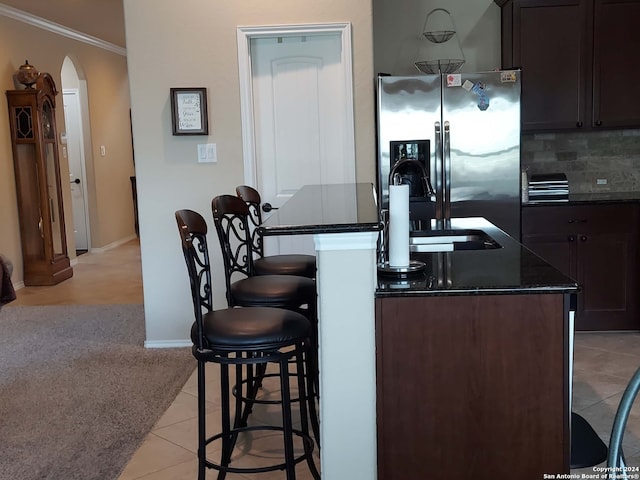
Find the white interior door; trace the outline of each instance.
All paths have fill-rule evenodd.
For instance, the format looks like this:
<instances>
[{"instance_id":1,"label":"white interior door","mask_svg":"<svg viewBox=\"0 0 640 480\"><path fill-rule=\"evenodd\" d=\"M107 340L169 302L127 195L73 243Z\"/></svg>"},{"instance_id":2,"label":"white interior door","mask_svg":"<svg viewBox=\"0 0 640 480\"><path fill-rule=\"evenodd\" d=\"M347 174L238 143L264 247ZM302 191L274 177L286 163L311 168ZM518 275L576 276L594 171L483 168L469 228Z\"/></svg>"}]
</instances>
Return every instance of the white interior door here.
<instances>
[{"instance_id":1,"label":"white interior door","mask_svg":"<svg viewBox=\"0 0 640 480\"><path fill-rule=\"evenodd\" d=\"M63 154L68 158L71 191L75 245L76 250L89 250L86 190L86 180L84 164L84 152L82 144L82 128L79 97L79 92L74 89L63 90L63 100L66 130L65 134L66 142L63 146Z\"/></svg>"},{"instance_id":2,"label":"white interior door","mask_svg":"<svg viewBox=\"0 0 640 480\"><path fill-rule=\"evenodd\" d=\"M355 181L355 159L353 151L353 122L350 87L345 80L345 65L341 35L337 32L324 34L292 35L252 38L250 42L256 172L257 187L263 200L278 208L303 185L316 184L350 183ZM300 236L266 238L265 249L267 254L294 252L311 253L315 251L312 238Z\"/></svg>"}]
</instances>

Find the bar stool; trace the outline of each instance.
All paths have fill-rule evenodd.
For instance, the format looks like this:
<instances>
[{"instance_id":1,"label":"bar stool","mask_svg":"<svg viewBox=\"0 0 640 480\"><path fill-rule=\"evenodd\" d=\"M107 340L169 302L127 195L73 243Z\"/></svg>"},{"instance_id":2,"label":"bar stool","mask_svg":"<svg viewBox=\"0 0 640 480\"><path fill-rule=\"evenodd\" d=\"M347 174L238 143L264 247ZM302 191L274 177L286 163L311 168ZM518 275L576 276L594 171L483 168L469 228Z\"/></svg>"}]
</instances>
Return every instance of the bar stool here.
<instances>
[{"instance_id":1,"label":"bar stool","mask_svg":"<svg viewBox=\"0 0 640 480\"><path fill-rule=\"evenodd\" d=\"M253 251L255 255L254 262L255 275L283 274L286 275L298 275L310 278L315 278L316 272L316 258L314 255L300 254L285 254L265 256L263 238L259 233L257 227L262 224L261 205L261 198L259 192L250 186L243 185L236 187L236 192L237 196L244 200L249 208L249 217L252 233Z\"/></svg>"},{"instance_id":2,"label":"bar stool","mask_svg":"<svg viewBox=\"0 0 640 480\"><path fill-rule=\"evenodd\" d=\"M266 307L250 307L213 310L211 274L206 236L207 226L202 216L192 210L179 210L175 214L182 243L183 252L189 275L195 318L191 331L193 345L192 352L197 361L198 395L198 480L205 480L207 468L219 471L218 480L224 479L227 473L259 473L285 469L287 480L296 480L295 465L305 459L314 479L320 480L312 455L314 444L308 432L306 401L299 402L301 429L293 428L291 405L289 362L295 360L297 368L297 385L300 399L306 396L303 357L310 347L311 324L304 315L285 309ZM282 413L282 426L267 425L253 426L242 425L240 396L236 396L234 420L231 425L231 407L229 393L229 366L235 366L236 379L241 379L243 367L267 362L277 364L279 373ZM231 466L231 458L239 434L254 431L278 431L283 433L284 462L262 467L239 468ZM208 437L206 432L205 375L205 362L212 362L221 365L221 390L222 432ZM222 442L221 458L219 463L207 460L206 447L217 439ZM302 438L303 453L295 457L293 436Z\"/></svg>"},{"instance_id":3,"label":"bar stool","mask_svg":"<svg viewBox=\"0 0 640 480\"><path fill-rule=\"evenodd\" d=\"M283 308L304 314L311 322L311 350L306 357L305 367L311 422L316 441L319 441L319 422L313 397L317 397L319 380L318 380L316 283L313 279L294 275L255 275L253 256L253 242L249 222L249 208L245 202L238 197L230 195L221 195L214 198L211 203L214 222L222 252L228 305L248 307L264 306ZM246 382L254 383L254 387L249 391L257 393L265 373L264 365L258 365L255 380L250 369ZM246 410L245 418L251 413L252 401L261 403L254 398L250 398Z\"/></svg>"}]
</instances>

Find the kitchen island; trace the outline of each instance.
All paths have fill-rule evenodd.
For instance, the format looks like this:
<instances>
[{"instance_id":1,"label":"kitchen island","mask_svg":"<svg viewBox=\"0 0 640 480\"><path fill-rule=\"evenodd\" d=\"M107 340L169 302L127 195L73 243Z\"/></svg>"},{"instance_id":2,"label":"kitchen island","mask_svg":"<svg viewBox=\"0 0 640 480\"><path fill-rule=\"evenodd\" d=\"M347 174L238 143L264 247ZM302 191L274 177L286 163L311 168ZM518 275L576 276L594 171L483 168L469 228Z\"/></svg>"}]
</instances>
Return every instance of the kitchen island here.
<instances>
[{"instance_id":1,"label":"kitchen island","mask_svg":"<svg viewBox=\"0 0 640 480\"><path fill-rule=\"evenodd\" d=\"M433 479L541 479L543 474L569 473L571 373L573 327L570 313L572 300L578 288L575 281L563 275L498 228L482 218L461 218L451 220L451 230L486 232L500 248L412 254L412 259L424 262L425 271L406 278L379 277L376 296L378 452L378 479L428 478Z\"/></svg>"},{"instance_id":2,"label":"kitchen island","mask_svg":"<svg viewBox=\"0 0 640 480\"><path fill-rule=\"evenodd\" d=\"M560 273L496 227L482 219L454 219L453 228L481 228L501 246L495 249L412 254L413 258L425 262L425 270L407 278L377 277L375 244L380 227L371 184L306 186L260 227L264 235L313 234L318 257L318 273L320 365L321 470L327 480L433 478L535 478L531 472L557 473L568 471L569 455L570 370L572 327L569 313L571 295L577 291L577 283Z\"/></svg>"}]
</instances>

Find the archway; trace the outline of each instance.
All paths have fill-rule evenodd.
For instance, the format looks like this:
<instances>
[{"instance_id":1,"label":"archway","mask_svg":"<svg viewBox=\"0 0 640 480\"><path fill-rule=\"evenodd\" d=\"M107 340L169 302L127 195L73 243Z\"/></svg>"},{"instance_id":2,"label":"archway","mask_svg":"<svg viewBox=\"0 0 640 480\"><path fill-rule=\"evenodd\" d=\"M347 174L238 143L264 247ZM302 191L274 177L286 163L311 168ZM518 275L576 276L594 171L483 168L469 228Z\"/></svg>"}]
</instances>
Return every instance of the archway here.
<instances>
[{"instance_id":1,"label":"archway","mask_svg":"<svg viewBox=\"0 0 640 480\"><path fill-rule=\"evenodd\" d=\"M91 250L91 218L90 199L93 192L95 192L91 154L88 116L87 88L82 69L78 67L78 63L68 56L64 60L61 71L65 124L65 131L61 133L62 155L68 162L69 168L73 218L73 225L76 253L81 254Z\"/></svg>"}]
</instances>

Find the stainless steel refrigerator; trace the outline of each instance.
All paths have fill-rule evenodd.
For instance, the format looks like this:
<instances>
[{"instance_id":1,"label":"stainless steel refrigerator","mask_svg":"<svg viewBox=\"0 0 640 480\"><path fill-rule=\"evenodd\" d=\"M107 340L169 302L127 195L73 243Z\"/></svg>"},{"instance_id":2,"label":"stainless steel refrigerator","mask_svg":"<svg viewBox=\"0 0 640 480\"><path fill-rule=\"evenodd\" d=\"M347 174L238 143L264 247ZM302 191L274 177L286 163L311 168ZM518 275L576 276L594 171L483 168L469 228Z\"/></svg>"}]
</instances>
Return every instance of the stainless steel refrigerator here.
<instances>
[{"instance_id":1,"label":"stainless steel refrigerator","mask_svg":"<svg viewBox=\"0 0 640 480\"><path fill-rule=\"evenodd\" d=\"M520 161L520 70L481 73L408 76L378 76L377 88L378 195L381 210L388 208L389 175L397 162L407 159L417 161L427 173L436 195L429 196L419 167L411 162L404 162L395 172L401 175L403 183L411 184L410 207L412 220L423 220L427 217L445 220L449 218L479 216L484 217L515 238L520 239L521 172Z\"/></svg>"}]
</instances>

